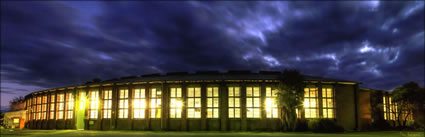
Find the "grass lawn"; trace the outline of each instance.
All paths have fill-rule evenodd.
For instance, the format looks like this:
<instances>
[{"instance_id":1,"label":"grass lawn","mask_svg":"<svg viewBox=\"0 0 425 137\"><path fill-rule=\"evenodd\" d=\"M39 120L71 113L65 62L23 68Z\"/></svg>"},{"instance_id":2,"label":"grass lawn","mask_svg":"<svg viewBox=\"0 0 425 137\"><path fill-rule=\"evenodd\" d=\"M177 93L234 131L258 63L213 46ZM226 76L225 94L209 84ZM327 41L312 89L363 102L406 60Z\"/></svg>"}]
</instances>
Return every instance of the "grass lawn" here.
<instances>
[{"instance_id":1,"label":"grass lawn","mask_svg":"<svg viewBox=\"0 0 425 137\"><path fill-rule=\"evenodd\" d=\"M233 137L424 137L424 132L418 131L410 131L406 132L394 131L372 132L352 132L348 133L326 134L322 134L306 132L285 133L279 132L209 132L205 131L193 132L172 132L162 131L158 132L150 131L88 131L66 130L31 130L27 129L23 130L7 130L3 129L1 132L1 137L16 137L20 136L33 137L196 137L200 136L205 137L214 137L218 136Z\"/></svg>"}]
</instances>

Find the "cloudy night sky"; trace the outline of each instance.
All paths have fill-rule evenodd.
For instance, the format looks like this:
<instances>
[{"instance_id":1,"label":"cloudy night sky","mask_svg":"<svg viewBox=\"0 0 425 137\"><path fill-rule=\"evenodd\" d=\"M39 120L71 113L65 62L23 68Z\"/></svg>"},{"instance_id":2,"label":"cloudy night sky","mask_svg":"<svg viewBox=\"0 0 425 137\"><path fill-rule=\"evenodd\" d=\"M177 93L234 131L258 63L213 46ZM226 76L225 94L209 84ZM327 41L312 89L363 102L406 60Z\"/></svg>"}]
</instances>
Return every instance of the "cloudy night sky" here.
<instances>
[{"instance_id":1,"label":"cloudy night sky","mask_svg":"<svg viewBox=\"0 0 425 137\"><path fill-rule=\"evenodd\" d=\"M250 70L254 72L261 70L281 71L285 69L298 69L302 74L363 82L360 87L390 90L408 81L414 81L424 86L424 1L397 2L377 1L311 2L278 1L260 2L196 2L192 1L176 2L62 2L58 1L30 2L10 2L1 1L1 105L4 109L14 97L23 96L31 92L46 89L81 84L94 78L109 79L135 75L184 71L191 72L202 70L216 70L224 72L228 70Z\"/></svg>"}]
</instances>

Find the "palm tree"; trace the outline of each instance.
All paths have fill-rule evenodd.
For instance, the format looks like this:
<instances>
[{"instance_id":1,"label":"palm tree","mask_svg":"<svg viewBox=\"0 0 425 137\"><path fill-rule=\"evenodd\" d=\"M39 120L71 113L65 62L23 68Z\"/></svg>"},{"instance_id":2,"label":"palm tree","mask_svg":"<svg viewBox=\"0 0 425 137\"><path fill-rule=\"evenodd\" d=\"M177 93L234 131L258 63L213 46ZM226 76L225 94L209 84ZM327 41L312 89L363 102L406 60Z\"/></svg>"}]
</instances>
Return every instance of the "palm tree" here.
<instances>
[{"instance_id":1,"label":"palm tree","mask_svg":"<svg viewBox=\"0 0 425 137\"><path fill-rule=\"evenodd\" d=\"M278 93L277 103L278 105L281 109L281 116L282 130L285 131L295 131L295 130L297 123L297 118L296 109L300 109L301 111L302 106L304 90L305 85L304 80L304 76L299 73L299 71L295 70L284 70L277 88L279 92Z\"/></svg>"}]
</instances>

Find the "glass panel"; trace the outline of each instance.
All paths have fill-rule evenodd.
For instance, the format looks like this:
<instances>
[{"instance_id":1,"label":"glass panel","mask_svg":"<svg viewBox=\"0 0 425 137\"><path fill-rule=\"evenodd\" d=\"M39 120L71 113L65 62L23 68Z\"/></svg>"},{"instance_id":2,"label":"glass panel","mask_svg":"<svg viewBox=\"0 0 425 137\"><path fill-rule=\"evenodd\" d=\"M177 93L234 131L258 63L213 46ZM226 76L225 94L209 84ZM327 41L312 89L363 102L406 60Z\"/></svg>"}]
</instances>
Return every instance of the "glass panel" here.
<instances>
[{"instance_id":1,"label":"glass panel","mask_svg":"<svg viewBox=\"0 0 425 137\"><path fill-rule=\"evenodd\" d=\"M234 92L232 87L229 87L228 90L229 96L234 96L234 93L232 92Z\"/></svg>"},{"instance_id":2,"label":"glass panel","mask_svg":"<svg viewBox=\"0 0 425 137\"><path fill-rule=\"evenodd\" d=\"M272 96L271 89L270 87L266 87L266 96Z\"/></svg>"},{"instance_id":3,"label":"glass panel","mask_svg":"<svg viewBox=\"0 0 425 137\"><path fill-rule=\"evenodd\" d=\"M214 118L218 118L219 116L219 109L214 109Z\"/></svg>"},{"instance_id":4,"label":"glass panel","mask_svg":"<svg viewBox=\"0 0 425 137\"><path fill-rule=\"evenodd\" d=\"M260 92L259 87L254 87L254 91L253 95L256 96L260 96Z\"/></svg>"},{"instance_id":5,"label":"glass panel","mask_svg":"<svg viewBox=\"0 0 425 137\"><path fill-rule=\"evenodd\" d=\"M214 88L214 94L213 92L214 96L214 97L218 97L219 96L218 92L219 94L218 87L214 87L213 90Z\"/></svg>"},{"instance_id":6,"label":"glass panel","mask_svg":"<svg viewBox=\"0 0 425 137\"><path fill-rule=\"evenodd\" d=\"M252 96L252 87L247 87L247 92L246 93L247 95L245 96Z\"/></svg>"},{"instance_id":7,"label":"glass panel","mask_svg":"<svg viewBox=\"0 0 425 137\"><path fill-rule=\"evenodd\" d=\"M213 93L212 88L208 87L210 88L207 88L207 97L212 97L213 95Z\"/></svg>"},{"instance_id":8,"label":"glass panel","mask_svg":"<svg viewBox=\"0 0 425 137\"><path fill-rule=\"evenodd\" d=\"M260 98L254 98L254 107L260 107Z\"/></svg>"},{"instance_id":9,"label":"glass panel","mask_svg":"<svg viewBox=\"0 0 425 137\"><path fill-rule=\"evenodd\" d=\"M229 113L228 111L229 115L229 118L234 118L234 109L233 108L229 108Z\"/></svg>"},{"instance_id":10,"label":"glass panel","mask_svg":"<svg viewBox=\"0 0 425 137\"><path fill-rule=\"evenodd\" d=\"M240 92L239 87L235 87L235 92L234 90L235 94L234 92L235 96L240 96Z\"/></svg>"},{"instance_id":11,"label":"glass panel","mask_svg":"<svg viewBox=\"0 0 425 137\"><path fill-rule=\"evenodd\" d=\"M240 99L239 98L235 98L235 107L240 107Z\"/></svg>"},{"instance_id":12,"label":"glass panel","mask_svg":"<svg viewBox=\"0 0 425 137\"><path fill-rule=\"evenodd\" d=\"M192 88L188 88L188 97L193 97L194 95L194 89Z\"/></svg>"},{"instance_id":13,"label":"glass panel","mask_svg":"<svg viewBox=\"0 0 425 137\"><path fill-rule=\"evenodd\" d=\"M194 107L194 99L192 98L188 98L188 107Z\"/></svg>"},{"instance_id":14,"label":"glass panel","mask_svg":"<svg viewBox=\"0 0 425 137\"><path fill-rule=\"evenodd\" d=\"M176 97L176 89L175 88L171 88L171 92L170 90L171 94L170 92L171 96L172 97Z\"/></svg>"},{"instance_id":15,"label":"glass panel","mask_svg":"<svg viewBox=\"0 0 425 137\"><path fill-rule=\"evenodd\" d=\"M235 118L240 118L240 109L239 108L235 108Z\"/></svg>"},{"instance_id":16,"label":"glass panel","mask_svg":"<svg viewBox=\"0 0 425 137\"><path fill-rule=\"evenodd\" d=\"M199 88L195 88L195 97L201 97L201 89Z\"/></svg>"},{"instance_id":17,"label":"glass panel","mask_svg":"<svg viewBox=\"0 0 425 137\"><path fill-rule=\"evenodd\" d=\"M219 98L214 98L214 107L219 107Z\"/></svg>"},{"instance_id":18,"label":"glass panel","mask_svg":"<svg viewBox=\"0 0 425 137\"><path fill-rule=\"evenodd\" d=\"M182 89L181 88L177 88L176 95L177 93L177 97L182 97Z\"/></svg>"},{"instance_id":19,"label":"glass panel","mask_svg":"<svg viewBox=\"0 0 425 137\"><path fill-rule=\"evenodd\" d=\"M208 98L207 101L207 107L213 107L213 98Z\"/></svg>"},{"instance_id":20,"label":"glass panel","mask_svg":"<svg viewBox=\"0 0 425 137\"><path fill-rule=\"evenodd\" d=\"M229 107L234 107L234 98L229 98Z\"/></svg>"},{"instance_id":21,"label":"glass panel","mask_svg":"<svg viewBox=\"0 0 425 137\"><path fill-rule=\"evenodd\" d=\"M252 107L252 102L253 104L252 99L253 98L247 98L246 104L247 102L247 107Z\"/></svg>"}]
</instances>

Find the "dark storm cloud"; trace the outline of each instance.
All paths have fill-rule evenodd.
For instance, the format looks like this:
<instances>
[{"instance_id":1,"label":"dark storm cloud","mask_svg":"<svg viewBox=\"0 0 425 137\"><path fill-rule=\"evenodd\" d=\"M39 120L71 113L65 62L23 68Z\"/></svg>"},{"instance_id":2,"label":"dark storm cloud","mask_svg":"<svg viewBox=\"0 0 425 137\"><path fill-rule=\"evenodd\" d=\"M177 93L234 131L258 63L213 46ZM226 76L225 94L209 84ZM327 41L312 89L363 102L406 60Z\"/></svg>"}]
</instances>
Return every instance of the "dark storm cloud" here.
<instances>
[{"instance_id":1,"label":"dark storm cloud","mask_svg":"<svg viewBox=\"0 0 425 137\"><path fill-rule=\"evenodd\" d=\"M2 93L17 91L28 92L27 90L9 89L20 85L32 85L37 87L28 87L29 91L64 86L82 83L96 77L107 79L117 77L150 73L180 71L248 69L253 71L264 70L282 70L286 68L300 69L305 74L359 81L364 82L363 87L389 89L411 80L424 84L424 2L381 2L377 1L343 2L283 2L107 2L2 2L1 30L2 60L1 68L2 80Z\"/></svg>"}]
</instances>

